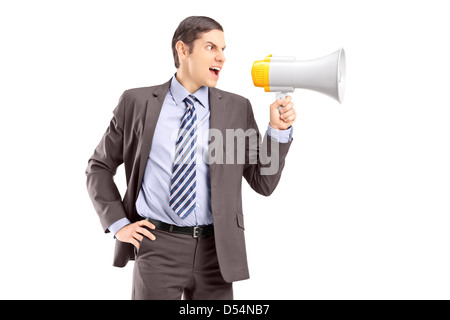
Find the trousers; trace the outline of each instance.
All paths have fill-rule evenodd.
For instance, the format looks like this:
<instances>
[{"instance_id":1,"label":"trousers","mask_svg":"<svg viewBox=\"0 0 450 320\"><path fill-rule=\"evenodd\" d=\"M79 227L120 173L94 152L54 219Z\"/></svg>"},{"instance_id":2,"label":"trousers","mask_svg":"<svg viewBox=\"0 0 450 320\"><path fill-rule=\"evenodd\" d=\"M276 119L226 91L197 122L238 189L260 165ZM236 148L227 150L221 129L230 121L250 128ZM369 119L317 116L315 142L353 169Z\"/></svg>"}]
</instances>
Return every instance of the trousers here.
<instances>
[{"instance_id":1,"label":"trousers","mask_svg":"<svg viewBox=\"0 0 450 320\"><path fill-rule=\"evenodd\" d=\"M233 300L233 294L232 283L228 283L223 279L219 267L215 244L214 235L196 238L190 235L170 232L156 229L151 231L157 239L153 241L144 236L139 249L136 249L136 256L133 273L132 300L207 300L211 299L218 300Z\"/></svg>"}]
</instances>

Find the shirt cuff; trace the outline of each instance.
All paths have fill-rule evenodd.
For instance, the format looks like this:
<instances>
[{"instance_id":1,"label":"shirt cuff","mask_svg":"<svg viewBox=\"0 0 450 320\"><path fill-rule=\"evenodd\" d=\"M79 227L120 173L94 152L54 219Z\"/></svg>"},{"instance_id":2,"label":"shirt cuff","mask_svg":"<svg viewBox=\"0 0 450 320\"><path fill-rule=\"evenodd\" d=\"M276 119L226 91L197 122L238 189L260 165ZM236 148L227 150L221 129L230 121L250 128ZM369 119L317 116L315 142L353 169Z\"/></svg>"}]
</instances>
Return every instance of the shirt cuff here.
<instances>
[{"instance_id":1,"label":"shirt cuff","mask_svg":"<svg viewBox=\"0 0 450 320\"><path fill-rule=\"evenodd\" d=\"M123 227L131 223L127 218L122 218L114 223L108 228L111 233L114 234L114 240L115 238L115 234Z\"/></svg>"},{"instance_id":2,"label":"shirt cuff","mask_svg":"<svg viewBox=\"0 0 450 320\"><path fill-rule=\"evenodd\" d=\"M284 130L273 129L270 125L270 123L269 123L267 131L267 133L271 139L281 143L287 143L291 141L292 139L293 132L293 128L291 125L288 129Z\"/></svg>"}]
</instances>

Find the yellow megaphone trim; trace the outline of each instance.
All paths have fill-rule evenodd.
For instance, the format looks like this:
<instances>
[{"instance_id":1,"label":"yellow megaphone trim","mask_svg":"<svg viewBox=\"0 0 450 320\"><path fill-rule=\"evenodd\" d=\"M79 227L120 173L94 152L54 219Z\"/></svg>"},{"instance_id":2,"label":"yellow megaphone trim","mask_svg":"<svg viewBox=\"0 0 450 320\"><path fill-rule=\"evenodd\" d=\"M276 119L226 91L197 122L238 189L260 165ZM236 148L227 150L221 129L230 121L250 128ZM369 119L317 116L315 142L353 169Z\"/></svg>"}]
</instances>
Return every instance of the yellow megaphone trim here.
<instances>
[{"instance_id":1,"label":"yellow megaphone trim","mask_svg":"<svg viewBox=\"0 0 450 320\"><path fill-rule=\"evenodd\" d=\"M270 92L269 73L270 62L272 55L268 55L270 56L266 56L265 60L263 60L255 61L253 65L251 73L252 73L252 77L254 85L258 87L264 87L265 92Z\"/></svg>"}]
</instances>

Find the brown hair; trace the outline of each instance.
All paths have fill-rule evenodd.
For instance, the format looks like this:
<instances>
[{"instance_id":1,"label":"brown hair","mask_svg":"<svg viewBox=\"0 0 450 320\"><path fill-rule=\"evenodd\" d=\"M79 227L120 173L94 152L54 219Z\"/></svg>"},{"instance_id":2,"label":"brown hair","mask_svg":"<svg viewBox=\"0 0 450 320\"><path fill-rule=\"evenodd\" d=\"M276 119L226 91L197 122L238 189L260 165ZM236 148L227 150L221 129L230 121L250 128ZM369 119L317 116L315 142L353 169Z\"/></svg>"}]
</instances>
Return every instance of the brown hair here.
<instances>
[{"instance_id":1,"label":"brown hair","mask_svg":"<svg viewBox=\"0 0 450 320\"><path fill-rule=\"evenodd\" d=\"M192 53L193 47L193 42L201 37L201 34L213 30L217 29L223 31L222 26L218 22L211 18L203 16L192 16L184 19L179 25L174 34L172 41L172 50L174 59L175 67L178 69L180 65L179 63L178 54L175 46L178 41L181 41L189 47L189 53Z\"/></svg>"}]
</instances>

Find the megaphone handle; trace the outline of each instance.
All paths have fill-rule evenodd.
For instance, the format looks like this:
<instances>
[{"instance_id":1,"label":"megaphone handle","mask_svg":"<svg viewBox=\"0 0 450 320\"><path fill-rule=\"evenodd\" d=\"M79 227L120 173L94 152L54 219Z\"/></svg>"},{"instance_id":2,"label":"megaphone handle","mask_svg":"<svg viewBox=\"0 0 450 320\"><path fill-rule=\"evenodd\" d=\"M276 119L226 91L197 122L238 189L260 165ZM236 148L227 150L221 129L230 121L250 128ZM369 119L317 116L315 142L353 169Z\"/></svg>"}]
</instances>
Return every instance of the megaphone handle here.
<instances>
[{"instance_id":1,"label":"megaphone handle","mask_svg":"<svg viewBox=\"0 0 450 320\"><path fill-rule=\"evenodd\" d=\"M287 92L277 92L276 95L276 100L283 99L285 99L287 94ZM281 115L281 110L283 107L284 106L279 106L278 109Z\"/></svg>"}]
</instances>

